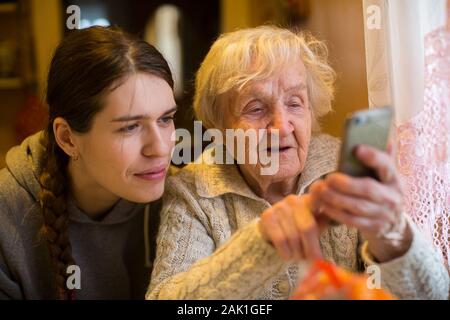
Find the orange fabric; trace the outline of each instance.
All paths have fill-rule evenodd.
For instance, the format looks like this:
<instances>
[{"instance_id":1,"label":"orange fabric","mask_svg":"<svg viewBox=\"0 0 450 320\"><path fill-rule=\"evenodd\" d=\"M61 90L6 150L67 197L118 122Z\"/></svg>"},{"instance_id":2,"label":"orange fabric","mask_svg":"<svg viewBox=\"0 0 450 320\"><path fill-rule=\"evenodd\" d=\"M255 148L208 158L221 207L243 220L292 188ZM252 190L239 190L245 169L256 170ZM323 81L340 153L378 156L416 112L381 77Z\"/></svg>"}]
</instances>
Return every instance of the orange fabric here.
<instances>
[{"instance_id":1,"label":"orange fabric","mask_svg":"<svg viewBox=\"0 0 450 320\"><path fill-rule=\"evenodd\" d=\"M323 261L316 261L304 279L299 285L296 291L291 298L294 300L316 300L323 299L332 300L336 299L341 300L392 300L395 298L383 289L369 289L367 286L368 277L364 275L351 273L329 262Z\"/></svg>"}]
</instances>

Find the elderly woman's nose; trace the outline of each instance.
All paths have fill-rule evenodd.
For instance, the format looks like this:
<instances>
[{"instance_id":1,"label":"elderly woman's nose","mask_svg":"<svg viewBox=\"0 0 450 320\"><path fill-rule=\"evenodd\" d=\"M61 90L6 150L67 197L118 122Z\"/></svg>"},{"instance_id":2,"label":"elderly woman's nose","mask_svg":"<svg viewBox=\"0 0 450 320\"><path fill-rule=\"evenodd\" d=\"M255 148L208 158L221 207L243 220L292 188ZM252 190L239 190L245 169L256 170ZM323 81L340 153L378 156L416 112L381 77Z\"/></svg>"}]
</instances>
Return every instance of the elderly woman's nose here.
<instances>
[{"instance_id":1,"label":"elderly woman's nose","mask_svg":"<svg viewBox=\"0 0 450 320\"><path fill-rule=\"evenodd\" d=\"M293 127L285 111L281 110L275 110L275 111L271 113L271 117L270 122L268 127L268 131L277 130L280 136L284 136L289 134L293 131Z\"/></svg>"}]
</instances>

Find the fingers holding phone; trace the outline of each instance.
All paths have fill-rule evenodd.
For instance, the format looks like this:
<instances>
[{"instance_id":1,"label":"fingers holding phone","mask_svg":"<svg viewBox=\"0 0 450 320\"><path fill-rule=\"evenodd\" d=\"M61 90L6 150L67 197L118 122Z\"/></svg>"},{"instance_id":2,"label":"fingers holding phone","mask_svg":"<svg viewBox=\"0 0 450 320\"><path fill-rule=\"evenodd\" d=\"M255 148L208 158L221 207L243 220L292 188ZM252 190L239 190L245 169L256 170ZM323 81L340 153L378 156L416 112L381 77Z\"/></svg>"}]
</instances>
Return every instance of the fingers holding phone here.
<instances>
[{"instance_id":1,"label":"fingers holding phone","mask_svg":"<svg viewBox=\"0 0 450 320\"><path fill-rule=\"evenodd\" d=\"M316 208L320 208L321 212L315 215L325 216L330 220L357 228L369 242L369 247L373 255L380 261L387 261L404 253L411 243L410 231L403 212L403 197L393 158L385 152L387 146L391 117L390 108L381 108L362 111L355 114L347 120L345 137L341 151L339 167L339 172L330 174L325 179L315 182L310 188L312 202Z\"/></svg>"}]
</instances>

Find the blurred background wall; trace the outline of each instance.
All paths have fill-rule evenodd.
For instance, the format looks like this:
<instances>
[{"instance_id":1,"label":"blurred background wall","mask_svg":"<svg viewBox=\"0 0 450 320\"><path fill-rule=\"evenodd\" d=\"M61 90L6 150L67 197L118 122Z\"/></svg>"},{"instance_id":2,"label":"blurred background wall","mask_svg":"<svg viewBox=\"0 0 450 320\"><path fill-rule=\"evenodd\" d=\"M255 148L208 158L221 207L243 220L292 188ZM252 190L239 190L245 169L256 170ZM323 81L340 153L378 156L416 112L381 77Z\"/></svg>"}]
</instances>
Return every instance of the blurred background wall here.
<instances>
[{"instance_id":1,"label":"blurred background wall","mask_svg":"<svg viewBox=\"0 0 450 320\"><path fill-rule=\"evenodd\" d=\"M46 74L53 50L61 39L67 34L66 19L70 16L66 12L68 5L78 5L81 10L81 27L97 24L102 25L117 25L150 41L164 51L175 72L177 83L177 102L180 107L176 123L177 127L184 127L192 130L192 113L190 108L192 100L194 75L209 47L217 36L222 32L269 23L285 26L309 29L316 37L328 43L331 62L338 74L336 97L334 104L335 112L325 118L323 125L324 131L340 137L343 122L347 113L367 106L367 99L362 4L360 0L207 0L186 1L180 0L165 1L111 0L107 1L95 0L0 0L0 168L4 166L4 157L8 149L19 142L26 136L40 129L45 118L44 98Z\"/></svg>"}]
</instances>

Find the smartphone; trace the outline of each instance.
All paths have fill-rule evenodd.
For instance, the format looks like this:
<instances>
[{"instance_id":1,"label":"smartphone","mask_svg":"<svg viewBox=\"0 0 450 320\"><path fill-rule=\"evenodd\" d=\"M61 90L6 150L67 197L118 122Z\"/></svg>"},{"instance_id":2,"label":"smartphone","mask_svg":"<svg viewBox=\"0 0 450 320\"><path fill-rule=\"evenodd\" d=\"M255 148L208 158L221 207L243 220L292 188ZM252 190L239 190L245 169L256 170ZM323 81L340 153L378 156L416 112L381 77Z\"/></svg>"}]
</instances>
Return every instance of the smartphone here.
<instances>
[{"instance_id":1,"label":"smartphone","mask_svg":"<svg viewBox=\"0 0 450 320\"><path fill-rule=\"evenodd\" d=\"M352 176L358 177L362 177L366 176L378 179L376 172L363 164L357 159L354 153L356 145L363 144L369 145L384 151L386 150L392 118L392 107L383 107L381 108L367 109L353 113L347 119L345 124L343 145L342 143L338 169L339 171Z\"/></svg>"}]
</instances>

